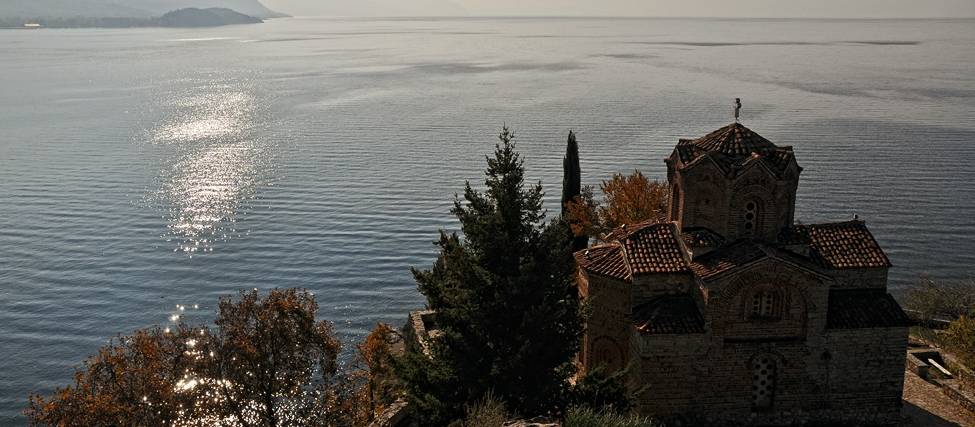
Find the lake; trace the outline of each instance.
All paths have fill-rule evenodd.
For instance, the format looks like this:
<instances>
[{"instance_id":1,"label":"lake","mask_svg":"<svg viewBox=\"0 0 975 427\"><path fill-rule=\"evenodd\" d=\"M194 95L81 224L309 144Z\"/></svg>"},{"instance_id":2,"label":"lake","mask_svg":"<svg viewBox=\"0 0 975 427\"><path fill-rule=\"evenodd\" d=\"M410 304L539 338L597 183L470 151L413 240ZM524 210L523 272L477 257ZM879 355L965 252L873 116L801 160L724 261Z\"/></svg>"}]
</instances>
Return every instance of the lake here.
<instances>
[{"instance_id":1,"label":"lake","mask_svg":"<svg viewBox=\"0 0 975 427\"><path fill-rule=\"evenodd\" d=\"M70 381L74 367L117 334L182 318L194 322L211 321L218 298L244 288L304 287L316 293L321 317L334 322L348 348L378 321L402 324L408 311L424 306L408 268L433 263L437 230L458 228L448 209L467 179L478 184L502 123L514 128L530 179L543 181L548 209L557 213L565 139L570 128L579 136L584 183L596 184L615 173L638 169L653 178L666 178L664 161L679 138L700 136L732 121L732 99L742 97L742 123L779 145L792 145L803 170L795 217L805 223L863 218L895 264L890 280L892 291L902 295L922 274L949 279L972 278L975 252L975 20L802 20L482 18L350 19L291 18L254 25L204 29L0 31L0 424L24 423L19 414L29 391L47 392Z\"/></svg>"}]
</instances>

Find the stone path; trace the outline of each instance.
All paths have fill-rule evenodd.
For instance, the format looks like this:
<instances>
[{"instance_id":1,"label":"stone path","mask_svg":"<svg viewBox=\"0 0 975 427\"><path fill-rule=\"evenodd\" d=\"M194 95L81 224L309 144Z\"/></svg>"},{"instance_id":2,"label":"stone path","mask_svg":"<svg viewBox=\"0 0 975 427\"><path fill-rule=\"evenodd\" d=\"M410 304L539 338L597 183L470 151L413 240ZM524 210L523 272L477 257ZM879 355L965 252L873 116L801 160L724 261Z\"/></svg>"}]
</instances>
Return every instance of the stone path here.
<instances>
[{"instance_id":1,"label":"stone path","mask_svg":"<svg viewBox=\"0 0 975 427\"><path fill-rule=\"evenodd\" d=\"M946 397L939 388L925 381L912 372L906 371L905 376L904 391L903 426L908 427L975 427L975 415Z\"/></svg>"}]
</instances>

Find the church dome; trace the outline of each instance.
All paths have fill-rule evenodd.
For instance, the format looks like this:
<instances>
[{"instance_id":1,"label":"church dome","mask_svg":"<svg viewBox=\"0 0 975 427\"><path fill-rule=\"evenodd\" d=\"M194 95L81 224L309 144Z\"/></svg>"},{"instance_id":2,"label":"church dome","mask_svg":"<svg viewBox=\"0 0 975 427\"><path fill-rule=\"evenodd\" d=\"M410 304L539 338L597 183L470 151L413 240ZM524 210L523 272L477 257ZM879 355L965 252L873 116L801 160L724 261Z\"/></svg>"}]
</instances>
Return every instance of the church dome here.
<instances>
[{"instance_id":1,"label":"church dome","mask_svg":"<svg viewBox=\"0 0 975 427\"><path fill-rule=\"evenodd\" d=\"M731 156L747 156L753 153L766 154L775 151L778 147L768 140L744 126L736 122L716 130L698 139L689 141L689 144L704 152L718 152Z\"/></svg>"}]
</instances>

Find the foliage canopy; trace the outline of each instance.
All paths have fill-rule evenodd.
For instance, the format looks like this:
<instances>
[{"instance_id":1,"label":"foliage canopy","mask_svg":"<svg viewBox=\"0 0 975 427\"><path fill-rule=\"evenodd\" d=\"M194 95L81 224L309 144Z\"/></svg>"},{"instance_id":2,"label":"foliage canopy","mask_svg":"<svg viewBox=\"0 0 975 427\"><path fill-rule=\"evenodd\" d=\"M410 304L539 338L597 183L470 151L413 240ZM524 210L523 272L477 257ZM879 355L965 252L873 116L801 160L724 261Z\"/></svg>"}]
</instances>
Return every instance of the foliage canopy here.
<instances>
[{"instance_id":1,"label":"foliage canopy","mask_svg":"<svg viewBox=\"0 0 975 427\"><path fill-rule=\"evenodd\" d=\"M514 412L522 414L540 414L557 409L567 389L567 380L574 371L571 361L578 349L581 336L581 312L572 276L574 267L570 251L570 234L562 220L544 224L541 184L525 185L523 161L516 151L512 133L505 127L500 133L493 157L488 157L484 192L475 190L468 181L462 199L456 196L452 212L459 220L464 237L442 232L438 243L440 254L430 270L412 270L420 291L426 297L429 308L438 311L437 321L443 333L433 344L433 358L415 354L406 356L400 363L400 371L411 401L424 424L442 424L461 417L463 405L472 405L490 392Z\"/></svg>"},{"instance_id":2,"label":"foliage canopy","mask_svg":"<svg viewBox=\"0 0 975 427\"><path fill-rule=\"evenodd\" d=\"M655 180L649 180L639 170L629 175L616 174L609 180L603 181L600 187L603 197L603 204L597 202L592 187L586 186L578 197L568 203L568 217L574 234L600 238L619 226L636 224L649 221L658 222L666 221L670 194L668 184Z\"/></svg>"},{"instance_id":3,"label":"foliage canopy","mask_svg":"<svg viewBox=\"0 0 975 427\"><path fill-rule=\"evenodd\" d=\"M118 337L89 358L75 373L73 384L56 390L51 396L30 395L25 414L32 425L199 425L272 426L301 424L341 426L353 423L353 384L338 374L336 359L341 347L329 322L315 320L317 305L312 295L305 290L273 290L261 298L256 290L221 299L214 329L180 323L173 330L153 328Z\"/></svg>"}]
</instances>

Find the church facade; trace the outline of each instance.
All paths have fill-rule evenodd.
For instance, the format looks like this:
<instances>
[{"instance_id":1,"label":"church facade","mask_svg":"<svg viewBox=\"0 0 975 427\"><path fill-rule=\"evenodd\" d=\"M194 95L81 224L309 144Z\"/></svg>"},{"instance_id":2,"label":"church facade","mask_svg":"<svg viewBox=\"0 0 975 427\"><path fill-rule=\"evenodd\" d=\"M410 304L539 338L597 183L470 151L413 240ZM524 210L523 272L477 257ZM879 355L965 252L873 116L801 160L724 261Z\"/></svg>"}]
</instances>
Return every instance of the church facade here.
<instances>
[{"instance_id":1,"label":"church facade","mask_svg":"<svg viewBox=\"0 0 975 427\"><path fill-rule=\"evenodd\" d=\"M909 320L887 289L887 276L891 263L862 220L806 225L794 223L796 194L801 171L791 147L776 145L737 122L697 139L681 140L666 161L671 192L669 222L628 225L613 231L602 243L577 253L579 295L592 307L579 360L585 372L602 365L609 370L625 369L630 388L640 391L639 412L692 424L723 425L785 425L808 422L847 425L886 425L899 423Z\"/></svg>"}]
</instances>

